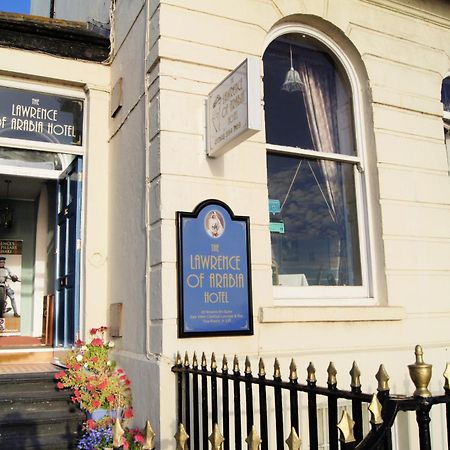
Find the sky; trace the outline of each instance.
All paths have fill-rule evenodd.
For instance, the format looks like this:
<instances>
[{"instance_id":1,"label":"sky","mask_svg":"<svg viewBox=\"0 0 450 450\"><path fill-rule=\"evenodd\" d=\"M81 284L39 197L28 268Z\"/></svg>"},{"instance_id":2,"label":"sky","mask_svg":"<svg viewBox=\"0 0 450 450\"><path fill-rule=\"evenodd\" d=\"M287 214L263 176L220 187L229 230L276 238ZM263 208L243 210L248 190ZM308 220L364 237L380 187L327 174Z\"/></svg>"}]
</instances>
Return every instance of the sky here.
<instances>
[{"instance_id":1,"label":"sky","mask_svg":"<svg viewBox=\"0 0 450 450\"><path fill-rule=\"evenodd\" d=\"M23 13L28 14L30 11L30 0L0 0L0 11L6 12Z\"/></svg>"}]
</instances>

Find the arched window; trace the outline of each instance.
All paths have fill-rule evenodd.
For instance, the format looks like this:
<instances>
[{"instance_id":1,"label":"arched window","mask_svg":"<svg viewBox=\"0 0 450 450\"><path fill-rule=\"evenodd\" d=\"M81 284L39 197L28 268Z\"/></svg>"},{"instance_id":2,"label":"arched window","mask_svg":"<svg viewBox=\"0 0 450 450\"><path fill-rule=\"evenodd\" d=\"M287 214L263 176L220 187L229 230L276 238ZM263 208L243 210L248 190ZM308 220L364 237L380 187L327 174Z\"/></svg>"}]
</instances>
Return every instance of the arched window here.
<instances>
[{"instance_id":1,"label":"arched window","mask_svg":"<svg viewBox=\"0 0 450 450\"><path fill-rule=\"evenodd\" d=\"M269 202L273 282L276 287L275 296L283 298L308 297L335 298L361 298L369 296L365 214L364 172L361 151L358 147L355 129L353 89L349 77L338 56L321 40L303 33L289 33L280 36L269 44L264 54L264 92Z\"/></svg>"}]
</instances>

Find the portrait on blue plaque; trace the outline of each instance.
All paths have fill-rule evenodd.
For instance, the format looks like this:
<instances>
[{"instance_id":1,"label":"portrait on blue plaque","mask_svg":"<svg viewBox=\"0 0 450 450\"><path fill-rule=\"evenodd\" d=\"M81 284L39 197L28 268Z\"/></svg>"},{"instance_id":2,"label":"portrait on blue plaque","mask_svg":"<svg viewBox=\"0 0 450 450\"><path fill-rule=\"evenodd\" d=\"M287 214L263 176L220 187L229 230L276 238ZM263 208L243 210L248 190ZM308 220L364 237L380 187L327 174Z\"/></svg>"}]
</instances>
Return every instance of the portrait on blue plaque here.
<instances>
[{"instance_id":1,"label":"portrait on blue plaque","mask_svg":"<svg viewBox=\"0 0 450 450\"><path fill-rule=\"evenodd\" d=\"M206 200L196 207L193 212L177 212L178 240L178 249L179 337L190 337L210 335L253 335L249 229L249 217L235 216L226 204L218 200Z\"/></svg>"}]
</instances>

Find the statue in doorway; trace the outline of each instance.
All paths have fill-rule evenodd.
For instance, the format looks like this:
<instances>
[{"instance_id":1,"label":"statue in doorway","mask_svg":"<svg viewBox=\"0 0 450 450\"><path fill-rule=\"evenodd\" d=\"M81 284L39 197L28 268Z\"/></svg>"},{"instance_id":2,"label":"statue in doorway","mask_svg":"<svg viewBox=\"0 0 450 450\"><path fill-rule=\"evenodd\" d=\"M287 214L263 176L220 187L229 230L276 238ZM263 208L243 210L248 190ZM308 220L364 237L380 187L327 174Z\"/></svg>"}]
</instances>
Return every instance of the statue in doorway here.
<instances>
[{"instance_id":1,"label":"statue in doorway","mask_svg":"<svg viewBox=\"0 0 450 450\"><path fill-rule=\"evenodd\" d=\"M6 290L6 297L9 297L14 314L14 317L20 317L19 312L18 314L15 298L14 291L8 284L8 280L15 282L20 281L17 275L14 274L5 266L6 262L6 257L0 255L0 286L4 286ZM4 309L1 315L3 317L5 313L11 310L11 307L7 308L7 303L5 297L3 304Z\"/></svg>"}]
</instances>

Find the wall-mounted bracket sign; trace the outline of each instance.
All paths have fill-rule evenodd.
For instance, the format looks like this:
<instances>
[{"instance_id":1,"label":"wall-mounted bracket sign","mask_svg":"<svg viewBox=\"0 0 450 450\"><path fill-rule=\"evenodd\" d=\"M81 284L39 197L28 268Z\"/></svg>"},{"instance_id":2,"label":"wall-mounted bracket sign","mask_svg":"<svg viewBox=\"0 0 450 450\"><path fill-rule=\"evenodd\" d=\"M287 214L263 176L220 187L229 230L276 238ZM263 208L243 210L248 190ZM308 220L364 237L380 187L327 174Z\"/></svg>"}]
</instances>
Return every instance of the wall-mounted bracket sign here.
<instances>
[{"instance_id":1,"label":"wall-mounted bracket sign","mask_svg":"<svg viewBox=\"0 0 450 450\"><path fill-rule=\"evenodd\" d=\"M209 95L207 101L207 156L216 157L221 155L249 137L261 129L261 72L260 59L253 57L249 57L219 84Z\"/></svg>"},{"instance_id":2,"label":"wall-mounted bracket sign","mask_svg":"<svg viewBox=\"0 0 450 450\"><path fill-rule=\"evenodd\" d=\"M224 203L218 200L206 200L197 206L193 212L177 212L178 240L178 286L179 306L178 325L179 337L193 337L239 335L253 335L249 223L249 217L234 216L230 208Z\"/></svg>"},{"instance_id":3,"label":"wall-mounted bracket sign","mask_svg":"<svg viewBox=\"0 0 450 450\"><path fill-rule=\"evenodd\" d=\"M49 94L33 91L0 86L0 138L8 138L77 146L82 146L83 114L83 100L53 94Z\"/></svg>"}]
</instances>

